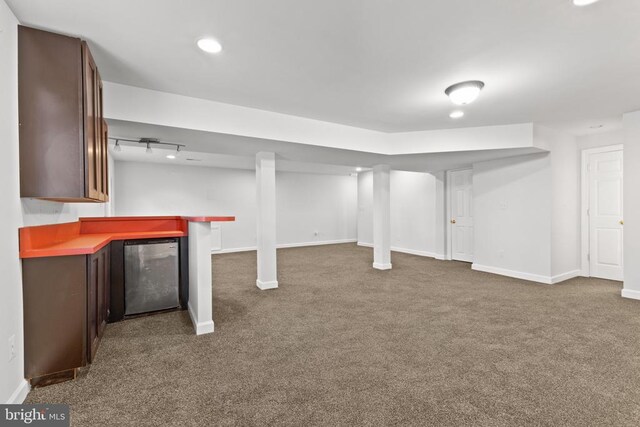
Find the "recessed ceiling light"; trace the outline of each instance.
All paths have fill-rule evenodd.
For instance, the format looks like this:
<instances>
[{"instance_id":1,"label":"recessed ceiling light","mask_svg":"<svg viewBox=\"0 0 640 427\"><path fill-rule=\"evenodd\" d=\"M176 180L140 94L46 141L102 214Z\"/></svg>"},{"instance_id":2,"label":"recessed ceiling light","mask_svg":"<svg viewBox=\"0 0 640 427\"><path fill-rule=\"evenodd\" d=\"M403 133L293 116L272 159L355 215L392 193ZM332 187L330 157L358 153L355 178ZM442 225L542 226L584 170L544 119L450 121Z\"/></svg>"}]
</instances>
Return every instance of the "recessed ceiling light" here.
<instances>
[{"instance_id":1,"label":"recessed ceiling light","mask_svg":"<svg viewBox=\"0 0 640 427\"><path fill-rule=\"evenodd\" d=\"M198 47L202 50L209 53L217 53L221 52L222 48L221 44L217 40L210 38L202 38L197 41Z\"/></svg>"},{"instance_id":2,"label":"recessed ceiling light","mask_svg":"<svg viewBox=\"0 0 640 427\"><path fill-rule=\"evenodd\" d=\"M362 167L356 167L356 172L361 172L362 171Z\"/></svg>"},{"instance_id":3,"label":"recessed ceiling light","mask_svg":"<svg viewBox=\"0 0 640 427\"><path fill-rule=\"evenodd\" d=\"M483 81L465 81L450 86L445 90L445 94L448 95L453 103L459 105L465 105L474 101L479 95L484 86Z\"/></svg>"},{"instance_id":4,"label":"recessed ceiling light","mask_svg":"<svg viewBox=\"0 0 640 427\"><path fill-rule=\"evenodd\" d=\"M459 110L457 110L450 113L449 117L453 119L457 119L462 117L464 116L464 112Z\"/></svg>"},{"instance_id":5,"label":"recessed ceiling light","mask_svg":"<svg viewBox=\"0 0 640 427\"><path fill-rule=\"evenodd\" d=\"M171 154L169 155L167 155L166 158L169 159L175 159L176 157L175 155Z\"/></svg>"},{"instance_id":6,"label":"recessed ceiling light","mask_svg":"<svg viewBox=\"0 0 640 427\"><path fill-rule=\"evenodd\" d=\"M579 6L586 6L595 3L600 0L573 0L574 5Z\"/></svg>"}]
</instances>

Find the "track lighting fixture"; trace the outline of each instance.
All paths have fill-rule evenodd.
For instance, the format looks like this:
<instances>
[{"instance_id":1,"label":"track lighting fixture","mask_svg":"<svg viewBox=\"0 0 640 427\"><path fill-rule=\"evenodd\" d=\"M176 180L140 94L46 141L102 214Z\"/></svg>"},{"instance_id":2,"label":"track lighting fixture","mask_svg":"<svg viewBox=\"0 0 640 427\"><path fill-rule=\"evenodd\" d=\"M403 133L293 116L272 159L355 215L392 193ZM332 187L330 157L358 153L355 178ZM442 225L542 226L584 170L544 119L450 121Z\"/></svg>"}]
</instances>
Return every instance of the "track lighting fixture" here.
<instances>
[{"instance_id":1,"label":"track lighting fixture","mask_svg":"<svg viewBox=\"0 0 640 427\"><path fill-rule=\"evenodd\" d=\"M171 153L166 156L167 158L172 159L176 158L180 153L182 149L186 145L172 142L163 142L156 138L148 138L148 137L137 139L131 139L119 137L118 138L110 137L109 139L115 140L114 151L119 152L121 151L120 141L125 141L142 144L145 144L146 148L145 152L148 154L153 154L152 145L156 145L165 146L175 147L175 152Z\"/></svg>"}]
</instances>

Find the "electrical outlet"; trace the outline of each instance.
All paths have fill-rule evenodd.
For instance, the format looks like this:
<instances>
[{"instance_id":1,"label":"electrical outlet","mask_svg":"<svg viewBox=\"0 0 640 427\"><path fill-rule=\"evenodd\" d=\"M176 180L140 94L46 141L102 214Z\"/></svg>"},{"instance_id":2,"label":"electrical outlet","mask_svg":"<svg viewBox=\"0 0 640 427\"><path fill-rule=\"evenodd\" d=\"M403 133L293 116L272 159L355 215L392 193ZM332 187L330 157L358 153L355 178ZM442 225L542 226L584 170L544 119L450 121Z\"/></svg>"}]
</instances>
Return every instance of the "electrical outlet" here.
<instances>
[{"instance_id":1,"label":"electrical outlet","mask_svg":"<svg viewBox=\"0 0 640 427\"><path fill-rule=\"evenodd\" d=\"M9 357L9 361L12 361L15 357L16 356L15 351L15 335L11 335L8 340Z\"/></svg>"},{"instance_id":2,"label":"electrical outlet","mask_svg":"<svg viewBox=\"0 0 640 427\"><path fill-rule=\"evenodd\" d=\"M314 236L318 236L319 234L318 230L317 232L316 230L314 233Z\"/></svg>"}]
</instances>

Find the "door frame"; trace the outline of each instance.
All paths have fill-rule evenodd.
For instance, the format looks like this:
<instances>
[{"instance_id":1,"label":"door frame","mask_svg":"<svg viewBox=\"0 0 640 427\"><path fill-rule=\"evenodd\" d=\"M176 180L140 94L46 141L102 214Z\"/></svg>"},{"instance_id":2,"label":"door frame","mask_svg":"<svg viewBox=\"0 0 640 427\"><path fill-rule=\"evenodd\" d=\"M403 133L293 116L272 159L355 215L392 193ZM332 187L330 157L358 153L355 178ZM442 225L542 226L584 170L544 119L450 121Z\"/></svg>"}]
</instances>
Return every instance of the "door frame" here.
<instances>
[{"instance_id":1,"label":"door frame","mask_svg":"<svg viewBox=\"0 0 640 427\"><path fill-rule=\"evenodd\" d=\"M589 197L590 191L588 166L590 155L595 154L616 151L622 151L624 156L624 144L616 144L614 145L583 149L581 155L581 276L586 277L591 277L589 256L590 236L589 229L590 224L589 217L587 213L589 208Z\"/></svg>"},{"instance_id":2,"label":"door frame","mask_svg":"<svg viewBox=\"0 0 640 427\"><path fill-rule=\"evenodd\" d=\"M473 168L471 164L470 166L447 170L445 174L445 204L446 226L446 237L445 241L446 243L445 260L453 260L452 255L452 226L451 222L452 210L452 194L453 188L452 173L468 170L472 170L472 178L473 176ZM472 180L472 197L473 195L473 178ZM474 233L475 231L475 222L474 224Z\"/></svg>"}]
</instances>

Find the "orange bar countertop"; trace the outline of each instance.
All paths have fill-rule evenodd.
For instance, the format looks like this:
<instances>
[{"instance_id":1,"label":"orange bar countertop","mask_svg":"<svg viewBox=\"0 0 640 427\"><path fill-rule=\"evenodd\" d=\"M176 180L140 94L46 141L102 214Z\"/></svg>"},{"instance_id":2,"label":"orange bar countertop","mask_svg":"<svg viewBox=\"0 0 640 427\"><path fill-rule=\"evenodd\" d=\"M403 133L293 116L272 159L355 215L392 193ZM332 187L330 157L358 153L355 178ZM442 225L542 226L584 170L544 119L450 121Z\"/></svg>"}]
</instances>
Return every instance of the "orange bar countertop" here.
<instances>
[{"instance_id":1,"label":"orange bar countertop","mask_svg":"<svg viewBox=\"0 0 640 427\"><path fill-rule=\"evenodd\" d=\"M208 222L235 221L234 216L214 217L205 216L195 217L169 216L145 217L111 217L81 218L76 222L37 226L20 228L20 258L35 258L44 257L93 254L114 240L122 240L156 238L183 237L188 235L188 221Z\"/></svg>"}]
</instances>

